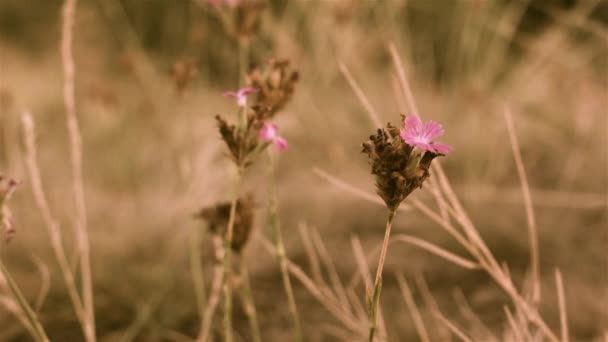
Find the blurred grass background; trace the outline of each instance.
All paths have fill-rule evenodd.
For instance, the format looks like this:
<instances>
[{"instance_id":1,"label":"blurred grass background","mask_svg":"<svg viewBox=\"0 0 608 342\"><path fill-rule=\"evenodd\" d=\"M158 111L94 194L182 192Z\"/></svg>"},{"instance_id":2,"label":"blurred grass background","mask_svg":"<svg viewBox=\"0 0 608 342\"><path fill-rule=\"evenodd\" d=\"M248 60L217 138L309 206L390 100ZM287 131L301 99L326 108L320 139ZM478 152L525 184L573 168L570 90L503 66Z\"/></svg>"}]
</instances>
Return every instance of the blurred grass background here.
<instances>
[{"instance_id":1,"label":"blurred grass background","mask_svg":"<svg viewBox=\"0 0 608 342\"><path fill-rule=\"evenodd\" d=\"M544 291L542 310L550 324L557 327L558 317L552 273L555 266L563 270L572 338L578 341L600 340L608 334L607 102L608 70L608 2L587 0L516 1L396 1L272 1L264 12L261 31L252 42L250 60L257 63L274 56L289 59L302 75L294 99L277 121L292 147L281 156L279 176L280 205L289 258L306 268L307 264L297 227L302 221L318 229L345 281L356 269L349 239L359 235L367 252L382 242L384 209L337 190L312 173L313 166L321 167L366 190L373 191L373 182L359 145L373 130L364 110L338 69L339 62L348 67L385 121L397 122L404 109L387 46L394 41L403 59L422 116L440 121L446 129L445 141L456 148L442 163L489 246L499 259L504 259L518 280L524 275L528 258L525 211L502 113L505 105L512 108L538 220ZM76 94L84 145L84 164L95 289L98 333L103 341L114 341L130 331L141 341L178 340L196 336L198 320L187 254L188 238L203 225L191 217L199 208L229 198L228 166L213 118L216 113L231 114L235 106L220 95L238 84L237 44L204 1L102 0L79 2L75 26ZM28 298L35 299L42 281L35 259L50 268L51 290L41 309L41 319L53 341L78 341L82 338L54 260L24 172L20 114L25 108L31 110L37 123L41 169L51 204L68 238L71 234L72 203L59 52L59 1L3 0L0 4L0 171L23 182L11 205L18 224L18 237L0 251ZM399 269L409 276L423 272L444 313L466 327L469 322L461 314L453 291L459 288L489 328L500 332L505 321L501 307L506 298L484 274L457 269L422 251L397 245L389 251L383 295L384 311L392 341L416 340L415 330L391 274ZM289 317L276 262L254 239L246 251L264 337L271 342L289 340ZM308 340L329 341L337 339L318 325L334 321L297 282L296 295ZM420 236L455 252L463 252L431 222L414 211L399 215L394 230ZM256 234L265 234L265 169L261 162L247 178L245 187L256 195L259 209ZM0 341L27 341L27 334L9 313L0 309ZM192 61L199 71L182 92L170 70L179 61ZM236 325L241 340L247 340L248 329L241 311ZM210 244L204 243L207 276L212 263ZM414 196L428 198L427 191L418 191ZM423 317L430 315L421 304Z\"/></svg>"}]
</instances>

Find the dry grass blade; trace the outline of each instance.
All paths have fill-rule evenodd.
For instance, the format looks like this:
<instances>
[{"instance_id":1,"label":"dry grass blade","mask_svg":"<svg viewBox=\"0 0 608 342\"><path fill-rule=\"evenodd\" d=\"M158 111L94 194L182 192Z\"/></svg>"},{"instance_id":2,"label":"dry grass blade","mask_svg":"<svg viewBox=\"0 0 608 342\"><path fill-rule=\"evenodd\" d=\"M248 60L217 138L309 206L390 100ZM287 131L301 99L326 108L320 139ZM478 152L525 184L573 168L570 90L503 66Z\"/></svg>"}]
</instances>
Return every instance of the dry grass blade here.
<instances>
[{"instance_id":1,"label":"dry grass blade","mask_svg":"<svg viewBox=\"0 0 608 342\"><path fill-rule=\"evenodd\" d=\"M469 337L455 324L446 318L440 313L436 313L436 315L440 322L442 322L444 326L448 328L451 332L463 341L466 342L473 342L473 340Z\"/></svg>"},{"instance_id":2,"label":"dry grass blade","mask_svg":"<svg viewBox=\"0 0 608 342\"><path fill-rule=\"evenodd\" d=\"M305 223L301 222L298 226L299 233L304 246L304 249L308 258L311 270L312 276L316 283L321 285L327 287L323 278L321 271L320 262L311 240L309 229Z\"/></svg>"},{"instance_id":3,"label":"dry grass blade","mask_svg":"<svg viewBox=\"0 0 608 342\"><path fill-rule=\"evenodd\" d=\"M74 276L71 270L63 245L61 231L57 222L52 215L42 183L38 163L37 150L35 140L35 127L34 122L29 112L24 112L22 116L22 121L25 143L26 152L25 157L26 168L28 172L35 203L41 214L49 235L52 249L57 260L71 301L80 324L84 333L86 322L86 317L82 302L76 286Z\"/></svg>"},{"instance_id":4,"label":"dry grass blade","mask_svg":"<svg viewBox=\"0 0 608 342\"><path fill-rule=\"evenodd\" d=\"M507 306L503 306L503 309L507 318L510 330L508 330L513 336L513 338L517 341L526 341L526 339L524 339L524 335L521 330L518 324L515 320L512 314Z\"/></svg>"},{"instance_id":5,"label":"dry grass blade","mask_svg":"<svg viewBox=\"0 0 608 342\"><path fill-rule=\"evenodd\" d=\"M314 245L324 265L337 298L344 308L346 310L351 310L349 301L344 287L341 281L334 263L326 248L322 238L317 229L311 228L311 233L313 240Z\"/></svg>"},{"instance_id":6,"label":"dry grass blade","mask_svg":"<svg viewBox=\"0 0 608 342\"><path fill-rule=\"evenodd\" d=\"M69 139L73 185L73 192L76 210L75 221L81 277L83 307L85 316L84 336L88 342L96 342L96 335L92 275L90 257L90 249L87 224L87 216L84 190L82 164L82 140L76 111L75 90L75 68L72 49L74 19L77 0L65 0L62 9L61 44L61 53L64 79L63 86L64 101Z\"/></svg>"},{"instance_id":7,"label":"dry grass blade","mask_svg":"<svg viewBox=\"0 0 608 342\"><path fill-rule=\"evenodd\" d=\"M406 280L402 273L397 273L396 276L402 295L406 303L413 320L419 337L422 342L430 342L430 339L422 318L419 311Z\"/></svg>"},{"instance_id":8,"label":"dry grass blade","mask_svg":"<svg viewBox=\"0 0 608 342\"><path fill-rule=\"evenodd\" d=\"M364 281L365 289L366 293L371 293L373 286L371 279L371 274L368 262L364 252L359 238L355 236L351 238L351 243L355 257L359 272L359 274ZM385 320L383 314L380 309L378 312L378 317L380 329L380 337L386 336L386 327ZM356 281L360 278L355 278L351 281L350 286L351 288L356 285L355 279ZM376 252L371 255L375 256Z\"/></svg>"},{"instance_id":9,"label":"dry grass blade","mask_svg":"<svg viewBox=\"0 0 608 342\"><path fill-rule=\"evenodd\" d=\"M401 59L396 48L395 43L391 42L388 47L397 73L399 82L404 95L407 100L407 103L410 110L418 115L420 115L412 92L402 64Z\"/></svg>"},{"instance_id":10,"label":"dry grass blade","mask_svg":"<svg viewBox=\"0 0 608 342\"><path fill-rule=\"evenodd\" d=\"M453 291L453 297L456 302L458 307L461 314L469 323L473 328L477 335L476 339L487 341L498 341L498 340L491 331L480 318L473 310L470 305L466 297L461 289L459 287Z\"/></svg>"},{"instance_id":11,"label":"dry grass blade","mask_svg":"<svg viewBox=\"0 0 608 342\"><path fill-rule=\"evenodd\" d=\"M416 286L421 294L427 308L431 311L433 319L435 324L433 325L436 329L435 330L439 336L439 340L443 341L447 341L451 340L450 332L439 322L438 316L441 312L437 303L424 277L421 273L415 273L415 280Z\"/></svg>"},{"instance_id":12,"label":"dry grass blade","mask_svg":"<svg viewBox=\"0 0 608 342\"><path fill-rule=\"evenodd\" d=\"M513 119L512 115L509 109L505 107L504 115L518 175L521 183L521 187L524 201L528 226L529 240L531 257L531 283L533 287L532 292L532 300L537 304L540 300L541 293L540 284L540 269L539 254L538 237L535 217L529 184L522 159L518 140L515 131Z\"/></svg>"},{"instance_id":13,"label":"dry grass blade","mask_svg":"<svg viewBox=\"0 0 608 342\"><path fill-rule=\"evenodd\" d=\"M48 266L42 262L39 258L33 257L34 262L40 274L40 287L39 292L34 305L34 309L37 313L40 311L46 299L49 292L51 280L51 275Z\"/></svg>"},{"instance_id":14,"label":"dry grass blade","mask_svg":"<svg viewBox=\"0 0 608 342\"><path fill-rule=\"evenodd\" d=\"M353 250L360 277L364 280L364 285L365 289L371 289L372 286L370 273L369 266L367 262L367 258L362 248L360 240L356 235L351 238L351 243ZM356 286L355 279L359 280L359 277L355 277L351 282L350 286L352 287Z\"/></svg>"},{"instance_id":15,"label":"dry grass blade","mask_svg":"<svg viewBox=\"0 0 608 342\"><path fill-rule=\"evenodd\" d=\"M0 303L8 313L9 312L14 315L21 324L27 331L31 336L36 337L36 332L24 314L20 309L15 301L10 296L0 295Z\"/></svg>"},{"instance_id":16,"label":"dry grass blade","mask_svg":"<svg viewBox=\"0 0 608 342\"><path fill-rule=\"evenodd\" d=\"M317 167L313 167L313 171L316 175L325 180L331 184L355 196L363 199L380 205L385 207L385 204L377 195L369 193L349 184L342 180ZM403 204L396 210L401 211L407 211L411 209L408 205Z\"/></svg>"},{"instance_id":17,"label":"dry grass blade","mask_svg":"<svg viewBox=\"0 0 608 342\"><path fill-rule=\"evenodd\" d=\"M371 104L371 103L365 94L355 80L349 70L344 63L338 61L339 68L342 73L355 93L357 97L365 108L370 118L371 122L374 126L374 128L378 128L383 127L382 123L377 112Z\"/></svg>"},{"instance_id":18,"label":"dry grass blade","mask_svg":"<svg viewBox=\"0 0 608 342\"><path fill-rule=\"evenodd\" d=\"M569 334L566 303L565 293L562 276L560 270L556 268L555 273L555 278L558 297L559 311L560 316L561 338L561 342L569 342Z\"/></svg>"},{"instance_id":19,"label":"dry grass blade","mask_svg":"<svg viewBox=\"0 0 608 342\"><path fill-rule=\"evenodd\" d=\"M289 272L304 285L304 286L315 299L320 303L337 319L354 332L361 336L365 336L366 332L365 327L350 313L345 311L335 299L329 296L323 291L303 272L301 268L288 259L286 259ZM258 235L263 246L267 251L273 255L276 255L276 251L272 243L263 237Z\"/></svg>"},{"instance_id":20,"label":"dry grass blade","mask_svg":"<svg viewBox=\"0 0 608 342\"><path fill-rule=\"evenodd\" d=\"M479 264L459 256L440 247L428 242L421 239L404 234L395 235L392 239L395 242L402 242L416 246L425 250L443 259L451 262L459 266L469 270L477 269L481 268Z\"/></svg>"}]
</instances>

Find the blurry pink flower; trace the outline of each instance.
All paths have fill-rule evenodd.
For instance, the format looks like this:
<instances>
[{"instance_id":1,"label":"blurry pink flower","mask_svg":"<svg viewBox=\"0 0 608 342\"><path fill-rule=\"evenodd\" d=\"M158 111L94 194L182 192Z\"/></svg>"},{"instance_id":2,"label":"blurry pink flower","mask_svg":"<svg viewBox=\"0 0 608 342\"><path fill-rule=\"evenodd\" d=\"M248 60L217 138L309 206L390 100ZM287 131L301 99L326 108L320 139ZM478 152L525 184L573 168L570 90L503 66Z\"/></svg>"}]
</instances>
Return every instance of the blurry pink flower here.
<instances>
[{"instance_id":1,"label":"blurry pink flower","mask_svg":"<svg viewBox=\"0 0 608 342\"><path fill-rule=\"evenodd\" d=\"M243 107L247 106L247 96L252 93L256 91L254 88L249 87L245 87L240 89L235 92L231 91L227 92L224 93L223 96L228 97L235 98L237 101L238 106Z\"/></svg>"},{"instance_id":2,"label":"blurry pink flower","mask_svg":"<svg viewBox=\"0 0 608 342\"><path fill-rule=\"evenodd\" d=\"M259 136L265 141L272 142L279 151L282 151L288 148L288 144L287 140L277 134L277 126L269 122L265 122L262 128L259 132Z\"/></svg>"},{"instance_id":3,"label":"blurry pink flower","mask_svg":"<svg viewBox=\"0 0 608 342\"><path fill-rule=\"evenodd\" d=\"M404 123L405 127L400 130L400 135L405 142L409 145L427 151L435 153L444 154L451 152L453 148L445 144L433 142L432 140L444 134L444 130L441 124L434 121L430 120L423 124L417 115L412 115L405 118Z\"/></svg>"}]
</instances>

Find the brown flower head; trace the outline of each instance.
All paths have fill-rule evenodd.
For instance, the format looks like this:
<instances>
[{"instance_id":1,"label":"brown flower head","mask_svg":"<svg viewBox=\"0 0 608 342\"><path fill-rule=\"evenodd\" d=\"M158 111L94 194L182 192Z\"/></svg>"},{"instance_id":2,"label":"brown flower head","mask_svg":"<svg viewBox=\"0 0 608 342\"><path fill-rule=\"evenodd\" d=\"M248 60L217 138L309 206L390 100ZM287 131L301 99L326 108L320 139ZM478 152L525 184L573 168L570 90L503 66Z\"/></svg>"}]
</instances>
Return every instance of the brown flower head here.
<instances>
[{"instance_id":1,"label":"brown flower head","mask_svg":"<svg viewBox=\"0 0 608 342\"><path fill-rule=\"evenodd\" d=\"M0 175L0 225L3 229L3 233L5 241L10 241L14 236L16 232L15 227L14 221L10 210L7 204L15 190L17 186L17 182L12 179L3 177L4 176Z\"/></svg>"},{"instance_id":2,"label":"brown flower head","mask_svg":"<svg viewBox=\"0 0 608 342\"><path fill-rule=\"evenodd\" d=\"M402 201L417 188L422 187L423 182L429 175L429 168L433 159L442 154L416 149L408 144L400 137L400 129L388 123L385 129L379 129L375 135L370 136L370 140L364 143L362 153L366 153L370 159L370 163L372 168L371 172L375 177L377 192L391 211L396 210Z\"/></svg>"},{"instance_id":3,"label":"brown flower head","mask_svg":"<svg viewBox=\"0 0 608 342\"><path fill-rule=\"evenodd\" d=\"M242 0L239 1L234 14L234 27L236 36L242 40L248 40L259 32L261 25L261 15L263 10L266 6L264 2L256 0Z\"/></svg>"},{"instance_id":4,"label":"brown flower head","mask_svg":"<svg viewBox=\"0 0 608 342\"><path fill-rule=\"evenodd\" d=\"M272 59L264 66L254 66L247 75L247 80L248 84L257 90L255 103L259 106L267 109L268 119L272 119L273 116L287 104L293 95L299 76L298 72L290 69L288 60L280 60Z\"/></svg>"},{"instance_id":5,"label":"brown flower head","mask_svg":"<svg viewBox=\"0 0 608 342\"><path fill-rule=\"evenodd\" d=\"M220 17L227 32L235 37L240 41L246 43L259 32L261 25L261 14L266 5L263 1L259 0L207 0L208 4L213 8L219 11Z\"/></svg>"},{"instance_id":6,"label":"brown flower head","mask_svg":"<svg viewBox=\"0 0 608 342\"><path fill-rule=\"evenodd\" d=\"M245 127L240 128L233 124L229 124L226 120L219 115L216 115L216 119L220 133L229 150L231 158L237 166L244 168L250 166L253 162L255 155L261 151L268 144L260 139L258 132L263 127L263 118L266 114L265 110L259 107L254 107L252 111L247 112Z\"/></svg>"},{"instance_id":7,"label":"brown flower head","mask_svg":"<svg viewBox=\"0 0 608 342\"><path fill-rule=\"evenodd\" d=\"M241 198L237 201L232 244L231 246L234 251L238 253L242 250L248 241L253 226L254 216L254 203L253 196L250 194ZM220 234L224 238L230 214L231 203L230 202L219 203L211 207L203 208L196 216L206 221L211 232L215 234Z\"/></svg>"}]
</instances>

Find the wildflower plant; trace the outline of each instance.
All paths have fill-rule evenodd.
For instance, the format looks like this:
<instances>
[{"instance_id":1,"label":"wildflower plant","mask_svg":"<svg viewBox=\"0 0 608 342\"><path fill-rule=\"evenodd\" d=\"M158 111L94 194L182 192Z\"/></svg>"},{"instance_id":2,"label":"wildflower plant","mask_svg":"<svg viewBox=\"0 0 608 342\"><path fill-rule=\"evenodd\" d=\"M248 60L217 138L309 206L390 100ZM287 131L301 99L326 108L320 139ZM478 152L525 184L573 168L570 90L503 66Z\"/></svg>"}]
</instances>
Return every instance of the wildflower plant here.
<instances>
[{"instance_id":1,"label":"wildflower plant","mask_svg":"<svg viewBox=\"0 0 608 342\"><path fill-rule=\"evenodd\" d=\"M402 201L416 189L421 187L430 174L429 170L432 160L453 151L450 146L432 141L442 135L444 131L441 125L433 121L429 121L424 125L416 115L407 117L402 116L403 127L398 128L388 123L385 129L379 128L375 135L371 135L368 141L363 143L362 153L366 153L370 160L371 172L375 177L377 192L386 204L388 212L385 234L373 290L369 297L368 310L370 324L369 335L369 342L373 341L377 322L377 314L382 283L382 272L386 256L392 224L397 210Z\"/></svg>"},{"instance_id":2,"label":"wildflower plant","mask_svg":"<svg viewBox=\"0 0 608 342\"><path fill-rule=\"evenodd\" d=\"M235 125L230 123L220 115L216 116L219 132L228 149L230 158L235 164L237 172L233 199L229 206L229 210L224 237L224 274L223 278L225 306L225 332L227 341L231 341L231 315L232 307L231 300L230 277L232 266L231 256L234 246L239 203L239 194L243 175L246 170L269 145L274 145L278 151L284 151L288 146L287 140L278 134L278 127L270 121L289 100L292 96L298 76L297 72L289 70L287 60L279 63L272 59L265 67L254 67L246 77L248 87L241 88L236 91L225 92L224 96L235 99L238 109L238 121ZM284 252L278 254L281 261L285 287L287 292L291 311L294 315L294 321L296 340L301 341L301 334L291 285L285 264L285 254L280 237L276 199L276 195L273 191L270 198L275 198L269 203L271 220L277 249ZM271 177L274 177L273 165L271 161ZM256 97L251 102L249 97L255 94ZM206 212L207 217L212 214Z\"/></svg>"}]
</instances>

